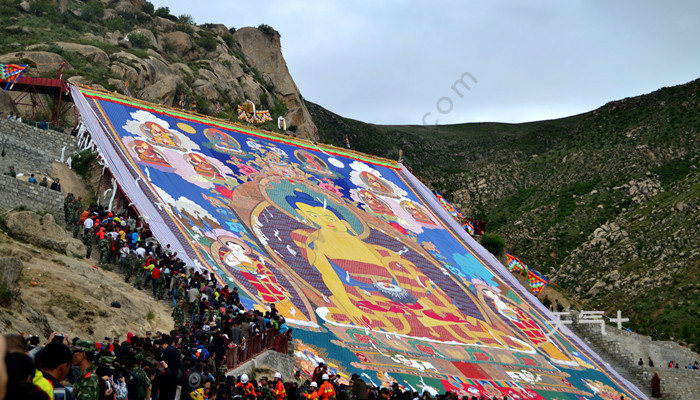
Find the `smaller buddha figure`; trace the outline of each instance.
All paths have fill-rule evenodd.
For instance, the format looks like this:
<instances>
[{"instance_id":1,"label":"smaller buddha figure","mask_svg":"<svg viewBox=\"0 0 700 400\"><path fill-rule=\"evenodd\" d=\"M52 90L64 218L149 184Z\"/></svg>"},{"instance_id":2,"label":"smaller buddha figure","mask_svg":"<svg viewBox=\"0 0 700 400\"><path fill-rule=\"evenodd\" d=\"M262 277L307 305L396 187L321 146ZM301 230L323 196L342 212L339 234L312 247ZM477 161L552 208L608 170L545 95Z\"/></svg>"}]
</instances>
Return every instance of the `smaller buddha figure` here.
<instances>
[{"instance_id":1,"label":"smaller buddha figure","mask_svg":"<svg viewBox=\"0 0 700 400\"><path fill-rule=\"evenodd\" d=\"M305 316L297 310L291 301L291 295L278 281L273 272L262 262L260 258L256 259L252 249L240 240L232 237L219 237L218 241L212 246L212 252L214 256L218 255L218 261L230 272L238 271L241 276L256 290L252 293L264 306L274 302L284 317L299 320L306 320Z\"/></svg>"},{"instance_id":2,"label":"smaller buddha figure","mask_svg":"<svg viewBox=\"0 0 700 400\"><path fill-rule=\"evenodd\" d=\"M195 172L199 175L212 179L224 179L217 167L210 162L203 156L196 153L189 153L184 156L186 160L193 168Z\"/></svg>"},{"instance_id":3,"label":"smaller buddha figure","mask_svg":"<svg viewBox=\"0 0 700 400\"><path fill-rule=\"evenodd\" d=\"M359 174L361 180L365 183L367 188L375 193L393 196L394 192L390 185L381 178L376 176L368 171L364 171Z\"/></svg>"},{"instance_id":4,"label":"smaller buddha figure","mask_svg":"<svg viewBox=\"0 0 700 400\"><path fill-rule=\"evenodd\" d=\"M172 168L165 156L161 154L150 144L142 140L137 139L133 141L134 150L137 155L140 162L151 164L167 168Z\"/></svg>"},{"instance_id":5,"label":"smaller buddha figure","mask_svg":"<svg viewBox=\"0 0 700 400\"><path fill-rule=\"evenodd\" d=\"M152 121L148 121L141 125L141 129L150 139L153 143L167 147L176 149L180 148L178 141L175 135L168 130L164 128L160 125Z\"/></svg>"},{"instance_id":6,"label":"smaller buddha figure","mask_svg":"<svg viewBox=\"0 0 700 400\"><path fill-rule=\"evenodd\" d=\"M435 225L435 223L426 212L425 212L418 206L411 201L407 200L403 200L400 204L402 208L406 211L418 222L424 224Z\"/></svg>"},{"instance_id":7,"label":"smaller buddha figure","mask_svg":"<svg viewBox=\"0 0 700 400\"><path fill-rule=\"evenodd\" d=\"M389 206L389 205L379 198L373 193L367 190L361 189L358 194L362 202L366 204L370 211L377 214L393 216L395 215Z\"/></svg>"},{"instance_id":8,"label":"smaller buddha figure","mask_svg":"<svg viewBox=\"0 0 700 400\"><path fill-rule=\"evenodd\" d=\"M232 137L226 133L216 128L208 128L204 130L205 137L211 142L211 146L213 149L223 153L231 155L238 154L242 153L241 147L239 143Z\"/></svg>"}]
</instances>

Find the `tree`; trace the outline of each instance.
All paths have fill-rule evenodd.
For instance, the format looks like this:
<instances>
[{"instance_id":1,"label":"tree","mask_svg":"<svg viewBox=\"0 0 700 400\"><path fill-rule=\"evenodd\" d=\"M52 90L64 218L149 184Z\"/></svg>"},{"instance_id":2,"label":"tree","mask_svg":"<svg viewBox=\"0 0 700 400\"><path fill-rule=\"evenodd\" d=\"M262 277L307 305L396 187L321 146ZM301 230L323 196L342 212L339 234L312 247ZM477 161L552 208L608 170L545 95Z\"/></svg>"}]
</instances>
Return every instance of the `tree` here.
<instances>
[{"instance_id":1,"label":"tree","mask_svg":"<svg viewBox=\"0 0 700 400\"><path fill-rule=\"evenodd\" d=\"M494 255L498 256L502 255L505 247L505 243L503 239L497 234L487 233L482 236L481 241L481 245L487 250Z\"/></svg>"},{"instance_id":2,"label":"tree","mask_svg":"<svg viewBox=\"0 0 700 400\"><path fill-rule=\"evenodd\" d=\"M176 22L179 20L176 16L170 14L170 12L169 7L165 6L167 7L160 7L155 11L154 15L157 17L161 17Z\"/></svg>"},{"instance_id":3,"label":"tree","mask_svg":"<svg viewBox=\"0 0 700 400\"><path fill-rule=\"evenodd\" d=\"M177 17L179 22L182 23L191 25L195 25L195 23L193 17L189 14L183 14Z\"/></svg>"}]
</instances>

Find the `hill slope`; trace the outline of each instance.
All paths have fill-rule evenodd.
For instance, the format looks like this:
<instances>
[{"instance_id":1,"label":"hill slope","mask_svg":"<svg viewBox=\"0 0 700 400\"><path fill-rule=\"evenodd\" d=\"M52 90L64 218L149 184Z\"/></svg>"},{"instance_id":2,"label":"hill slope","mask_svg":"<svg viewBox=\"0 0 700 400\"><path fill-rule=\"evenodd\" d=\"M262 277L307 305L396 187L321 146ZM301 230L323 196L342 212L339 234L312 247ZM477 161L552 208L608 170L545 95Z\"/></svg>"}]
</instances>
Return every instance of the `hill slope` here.
<instances>
[{"instance_id":1,"label":"hill slope","mask_svg":"<svg viewBox=\"0 0 700 400\"><path fill-rule=\"evenodd\" d=\"M246 27L238 30L218 24L195 25L190 16L172 16L166 6L155 10L153 5L143 0L95 1L86 2L71 0L52 1L44 0L25 1L9 0L0 4L0 21L4 30L0 38L0 63L29 63L28 75L54 78L65 61L64 76L71 82L102 88L153 102L191 109L195 102L198 112L231 120L238 105L249 99L260 109L270 109L272 120L261 125L268 130L277 130L276 118L285 116L289 130L305 137L313 136L314 126L283 58L279 33L265 24L257 28ZM46 112L54 103L48 99L48 106L43 108L44 99L32 99L42 107L24 107L15 104L11 109L37 120L48 118ZM3 93L0 97L0 110L9 113L13 100L22 103L20 94L11 94L12 100L3 97L11 93ZM71 114L64 119L69 126L74 121Z\"/></svg>"},{"instance_id":2,"label":"hill slope","mask_svg":"<svg viewBox=\"0 0 700 400\"><path fill-rule=\"evenodd\" d=\"M693 327L698 325L700 313L698 275L700 182L698 178L700 123L700 79L687 84L659 90L647 95L611 102L594 111L562 119L519 124L479 123L443 126L379 126L343 118L311 103L307 105L323 139L339 146L346 134L354 149L393 158L403 149L405 161L417 175L442 194L464 213L486 220L488 230L504 236L509 250L535 268L544 272L573 296L585 303L587 309L622 310L624 315L631 317L633 329L648 333L657 327L663 336L681 338L700 346L700 337Z\"/></svg>"}]
</instances>

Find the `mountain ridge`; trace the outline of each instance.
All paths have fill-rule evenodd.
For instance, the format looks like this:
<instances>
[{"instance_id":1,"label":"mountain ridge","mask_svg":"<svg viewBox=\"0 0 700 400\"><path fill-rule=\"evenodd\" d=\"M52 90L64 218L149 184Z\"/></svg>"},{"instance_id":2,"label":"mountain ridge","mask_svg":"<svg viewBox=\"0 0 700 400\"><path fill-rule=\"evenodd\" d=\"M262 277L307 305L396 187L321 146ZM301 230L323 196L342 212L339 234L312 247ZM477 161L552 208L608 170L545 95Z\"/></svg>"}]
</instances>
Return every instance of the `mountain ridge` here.
<instances>
[{"instance_id":1,"label":"mountain ridge","mask_svg":"<svg viewBox=\"0 0 700 400\"><path fill-rule=\"evenodd\" d=\"M431 188L440 192L463 213L486 221L488 230L504 237L508 249L533 267L551 277L554 284L587 307L614 312L619 308L632 319L631 328L649 334L661 323L659 331L662 338L677 338L700 347L700 337L691 333L699 315L697 278L698 233L700 185L698 180L700 124L700 79L683 84L660 89L648 94L609 102L595 110L559 119L521 123L471 123L442 126L407 126L367 124L341 117L307 101L307 105L324 141L340 146L346 134L353 149L396 159L402 149L404 162Z\"/></svg>"}]
</instances>

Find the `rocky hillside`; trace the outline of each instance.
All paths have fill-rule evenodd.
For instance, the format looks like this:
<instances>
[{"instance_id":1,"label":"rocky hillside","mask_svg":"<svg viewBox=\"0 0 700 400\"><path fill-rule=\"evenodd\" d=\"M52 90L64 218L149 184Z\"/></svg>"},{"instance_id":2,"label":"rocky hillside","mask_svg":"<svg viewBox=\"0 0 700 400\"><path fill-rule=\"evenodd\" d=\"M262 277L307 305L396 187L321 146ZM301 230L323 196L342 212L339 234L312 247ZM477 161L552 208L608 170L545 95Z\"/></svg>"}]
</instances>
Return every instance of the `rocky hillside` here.
<instances>
[{"instance_id":1,"label":"rocky hillside","mask_svg":"<svg viewBox=\"0 0 700 400\"><path fill-rule=\"evenodd\" d=\"M271 27L264 25L236 30L220 24L195 25L189 15L173 16L166 7L155 10L153 5L143 0L84 1L70 0L6 0L0 6L0 63L20 62L30 64L28 76L55 77L58 70L65 61L65 75L69 81L124 93L139 99L178 107L183 94L187 110L195 100L200 113L215 115L217 101L220 106L217 117L236 120L235 107L247 99L252 101L261 109L270 109L273 119L262 127L277 131L277 116L285 116L289 130L307 138L313 134L314 126L297 87L290 75L281 52L280 34ZM11 111L12 101L0 98L0 111ZM42 111L20 106L19 110L24 116ZM34 119L40 119L46 115L33 115ZM0 96L18 96L8 92Z\"/></svg>"},{"instance_id":2,"label":"rocky hillside","mask_svg":"<svg viewBox=\"0 0 700 400\"><path fill-rule=\"evenodd\" d=\"M127 331L142 336L148 331L170 332L174 324L170 314L171 308L166 301L156 301L148 295L148 291L138 290L125 283L122 275L94 267L96 260L83 259L86 247L55 223L51 214L40 216L30 211L12 211L0 210L0 331L4 333L23 333L47 338L54 331L73 337L98 340L108 336L125 338ZM110 306L116 300L122 307L117 308Z\"/></svg>"},{"instance_id":3,"label":"rocky hillside","mask_svg":"<svg viewBox=\"0 0 700 400\"><path fill-rule=\"evenodd\" d=\"M632 319L632 329L648 334L658 328L662 338L682 339L699 348L700 338L697 328L700 323L700 199L700 79L684 85L661 89L648 95L611 102L592 112L561 119L520 124L480 123L443 126L378 126L343 118L311 103L306 103L323 140L340 145L347 134L354 149L396 159L399 149L403 149L405 162L424 181L440 192L466 215L472 215L487 222L487 231L497 233L505 239L507 248L531 266L552 278L553 283L589 309L619 310Z\"/></svg>"}]
</instances>

